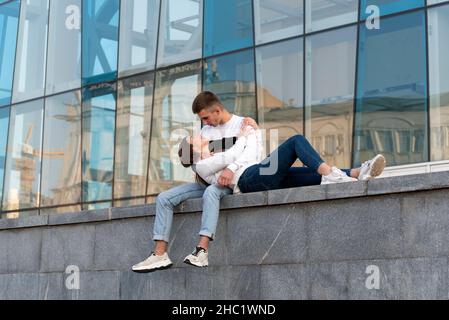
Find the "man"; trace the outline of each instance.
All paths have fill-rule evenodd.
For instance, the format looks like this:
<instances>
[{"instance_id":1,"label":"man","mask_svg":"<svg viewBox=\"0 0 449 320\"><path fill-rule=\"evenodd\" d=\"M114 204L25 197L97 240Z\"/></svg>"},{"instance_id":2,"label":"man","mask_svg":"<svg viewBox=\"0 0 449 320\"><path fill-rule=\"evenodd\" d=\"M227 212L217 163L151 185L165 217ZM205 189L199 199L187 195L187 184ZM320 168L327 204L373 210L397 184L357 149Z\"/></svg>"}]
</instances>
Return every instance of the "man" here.
<instances>
[{"instance_id":1,"label":"man","mask_svg":"<svg viewBox=\"0 0 449 320\"><path fill-rule=\"evenodd\" d=\"M218 184L208 186L201 182L186 184L161 193L157 198L156 205L156 216L153 235L155 243L154 251L149 258L133 266L132 271L141 273L170 268L173 264L169 257L167 252L173 217L173 208L186 200L203 197L203 204L202 223L199 242L194 252L186 257L184 262L197 267L208 267L208 253L210 241L214 239L218 218L221 198L232 193L232 189L228 188L238 168L235 164L232 164L222 172L218 180ZM193 103L192 111L199 116L204 126L201 132L202 136L210 141L221 141L225 139L233 142L240 132L245 119L234 115L227 111L217 96L211 92L203 92L197 96Z\"/></svg>"}]
</instances>

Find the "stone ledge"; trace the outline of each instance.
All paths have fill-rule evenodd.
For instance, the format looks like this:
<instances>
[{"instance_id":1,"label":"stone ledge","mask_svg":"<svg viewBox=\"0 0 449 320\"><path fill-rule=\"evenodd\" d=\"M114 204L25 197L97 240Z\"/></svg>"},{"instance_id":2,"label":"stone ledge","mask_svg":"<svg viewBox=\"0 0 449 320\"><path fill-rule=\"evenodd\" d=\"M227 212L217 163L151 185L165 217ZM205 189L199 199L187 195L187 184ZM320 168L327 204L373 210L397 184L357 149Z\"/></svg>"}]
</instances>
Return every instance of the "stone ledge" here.
<instances>
[{"instance_id":1,"label":"stone ledge","mask_svg":"<svg viewBox=\"0 0 449 320\"><path fill-rule=\"evenodd\" d=\"M421 174L378 179L367 182L359 182L347 184L341 184L277 190L247 194L232 195L224 198L221 203L221 210L241 208L282 205L286 204L311 202L390 194L442 189L449 189L449 171L443 172ZM77 224L99 222L133 218L150 217L155 215L156 204L122 208L114 208L63 214L45 215L25 218L0 220L0 230L18 229L39 227ZM202 210L202 199L193 199L185 202L175 209L175 213L194 213Z\"/></svg>"}]
</instances>

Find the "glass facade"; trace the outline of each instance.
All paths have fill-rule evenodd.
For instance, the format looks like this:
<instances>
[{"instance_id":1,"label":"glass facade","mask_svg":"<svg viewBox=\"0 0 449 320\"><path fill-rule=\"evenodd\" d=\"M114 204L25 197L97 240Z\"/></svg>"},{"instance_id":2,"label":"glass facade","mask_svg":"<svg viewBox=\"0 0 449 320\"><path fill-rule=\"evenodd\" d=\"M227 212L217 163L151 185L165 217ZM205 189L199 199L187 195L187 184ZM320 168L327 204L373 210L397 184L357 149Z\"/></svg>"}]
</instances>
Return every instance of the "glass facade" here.
<instances>
[{"instance_id":1,"label":"glass facade","mask_svg":"<svg viewBox=\"0 0 449 320\"><path fill-rule=\"evenodd\" d=\"M218 94L228 109L238 115L254 117L265 131L267 149L272 149L294 134L304 134L329 164L343 167L356 166L380 152L386 155L389 166L449 159L449 27L449 1L435 0L149 0L0 0L0 182L1 216L11 218L153 203L158 193L181 183L193 181L192 172L178 164L177 149L181 138L202 128L198 119L191 111L192 101L200 91L209 90ZM369 21L377 10L380 15L379 30Z\"/></svg>"}]
</instances>

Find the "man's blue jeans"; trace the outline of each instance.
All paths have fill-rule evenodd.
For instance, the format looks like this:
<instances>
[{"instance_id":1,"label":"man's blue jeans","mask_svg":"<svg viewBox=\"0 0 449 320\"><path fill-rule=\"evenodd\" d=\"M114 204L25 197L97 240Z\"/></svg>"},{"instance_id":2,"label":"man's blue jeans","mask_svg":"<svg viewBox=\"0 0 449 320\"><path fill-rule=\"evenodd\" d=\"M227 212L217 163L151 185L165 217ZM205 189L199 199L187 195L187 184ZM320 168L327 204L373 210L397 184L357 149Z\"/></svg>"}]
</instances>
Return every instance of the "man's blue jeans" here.
<instances>
[{"instance_id":1,"label":"man's blue jeans","mask_svg":"<svg viewBox=\"0 0 449 320\"><path fill-rule=\"evenodd\" d=\"M306 138L300 135L296 135L285 142L267 158L259 164L253 166L247 169L242 175L239 180L238 185L242 193L256 192L263 191L317 185L321 185L322 176L316 171L324 162ZM297 168L292 166L298 158L306 167ZM351 170L347 168L344 172L350 177ZM274 166L273 170L269 170L272 166Z\"/></svg>"},{"instance_id":2,"label":"man's blue jeans","mask_svg":"<svg viewBox=\"0 0 449 320\"><path fill-rule=\"evenodd\" d=\"M161 193L157 198L156 203L156 217L153 234L153 240L169 242L170 235L173 219L173 211L176 206L188 199L199 198L203 198L202 226L199 235L208 237L214 239L219 216L220 202L222 197L232 194L232 190L228 188L223 188L217 185L206 186L198 183L191 183L182 185Z\"/></svg>"}]
</instances>

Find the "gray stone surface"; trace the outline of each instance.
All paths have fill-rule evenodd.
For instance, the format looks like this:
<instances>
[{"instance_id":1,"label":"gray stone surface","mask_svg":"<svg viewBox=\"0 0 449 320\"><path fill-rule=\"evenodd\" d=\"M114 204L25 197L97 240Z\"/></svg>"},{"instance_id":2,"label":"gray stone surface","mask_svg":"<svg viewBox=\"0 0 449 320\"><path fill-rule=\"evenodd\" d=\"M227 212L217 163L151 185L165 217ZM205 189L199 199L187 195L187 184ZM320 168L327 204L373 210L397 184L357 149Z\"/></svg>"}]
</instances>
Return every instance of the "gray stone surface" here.
<instances>
[{"instance_id":1,"label":"gray stone surface","mask_svg":"<svg viewBox=\"0 0 449 320\"><path fill-rule=\"evenodd\" d=\"M238 194L224 197L221 202L221 209L232 209L246 207L244 208L253 207L264 206L268 204L268 192L259 192L258 193L242 194Z\"/></svg>"},{"instance_id":2,"label":"gray stone surface","mask_svg":"<svg viewBox=\"0 0 449 320\"><path fill-rule=\"evenodd\" d=\"M62 273L39 273L39 300L67 300L69 296L66 289L64 284L65 282L65 278Z\"/></svg>"},{"instance_id":3,"label":"gray stone surface","mask_svg":"<svg viewBox=\"0 0 449 320\"><path fill-rule=\"evenodd\" d=\"M236 266L228 268L226 275L227 283L227 294L226 299L233 300L260 300L261 271L260 266Z\"/></svg>"},{"instance_id":4,"label":"gray stone surface","mask_svg":"<svg viewBox=\"0 0 449 320\"><path fill-rule=\"evenodd\" d=\"M76 224L83 223L96 222L103 221L107 221L111 219L111 209L102 209L98 210L86 211L64 214L59 214L49 215L49 225L55 226L58 225Z\"/></svg>"},{"instance_id":5,"label":"gray stone surface","mask_svg":"<svg viewBox=\"0 0 449 320\"><path fill-rule=\"evenodd\" d=\"M150 254L153 248L152 234L152 230L154 218L140 218L138 219L132 219L111 221L107 223L97 224L95 228L94 270L129 270L135 264L147 258Z\"/></svg>"},{"instance_id":6,"label":"gray stone surface","mask_svg":"<svg viewBox=\"0 0 449 320\"><path fill-rule=\"evenodd\" d=\"M308 202L326 200L326 188L322 186L312 186L310 187L299 188L276 190L268 191L268 205L274 205Z\"/></svg>"},{"instance_id":7,"label":"gray stone surface","mask_svg":"<svg viewBox=\"0 0 449 320\"><path fill-rule=\"evenodd\" d=\"M1 245L0 254L0 273L35 273L39 272L40 266L41 250L42 234L42 230L38 228L31 228L33 229L9 230L0 232L0 241Z\"/></svg>"},{"instance_id":8,"label":"gray stone surface","mask_svg":"<svg viewBox=\"0 0 449 320\"><path fill-rule=\"evenodd\" d=\"M265 300L302 300L307 299L308 291L308 287L310 283L310 279L308 276L306 267L303 265L287 265L282 265L262 266L261 269L260 292L260 299Z\"/></svg>"},{"instance_id":9,"label":"gray stone surface","mask_svg":"<svg viewBox=\"0 0 449 320\"><path fill-rule=\"evenodd\" d=\"M317 300L346 300L349 296L349 267L347 263L343 262L344 263L326 263L307 265L307 278L310 283L309 286L308 299Z\"/></svg>"},{"instance_id":10,"label":"gray stone surface","mask_svg":"<svg viewBox=\"0 0 449 320\"><path fill-rule=\"evenodd\" d=\"M329 201L322 204L313 204L308 207L310 214L308 227L309 239L309 260L314 261L338 261L356 259L371 259L400 257L404 247L401 231L401 213L400 200L393 196L386 196L382 198L373 198L368 201L360 199Z\"/></svg>"},{"instance_id":11,"label":"gray stone surface","mask_svg":"<svg viewBox=\"0 0 449 320\"><path fill-rule=\"evenodd\" d=\"M241 209L236 212L228 216L227 231L229 242L228 246L229 254L229 264L235 265L261 264L267 261L271 262L275 260L269 256L278 257L283 253L288 252L288 255L282 257L283 262L296 262L305 259L305 248L306 236L304 230L304 216L298 217L295 209L284 207L273 208L271 207L257 209ZM295 235L287 240L288 234ZM297 208L301 212L301 206Z\"/></svg>"},{"instance_id":12,"label":"gray stone surface","mask_svg":"<svg viewBox=\"0 0 449 320\"><path fill-rule=\"evenodd\" d=\"M202 269L190 267L186 269L186 300L223 300L227 298L227 291L230 278L228 274L229 267L211 267Z\"/></svg>"},{"instance_id":13,"label":"gray stone surface","mask_svg":"<svg viewBox=\"0 0 449 320\"><path fill-rule=\"evenodd\" d=\"M63 226L58 228L50 227L43 230L42 241L41 272L53 272L57 271L64 272L68 266L73 265L77 266L81 270L92 270L94 261L95 235L95 226L91 224Z\"/></svg>"},{"instance_id":14,"label":"gray stone surface","mask_svg":"<svg viewBox=\"0 0 449 320\"><path fill-rule=\"evenodd\" d=\"M0 219L0 230L17 229L36 227L44 226L48 224L48 220L49 216L47 215L42 215L40 216L33 216L24 218L16 219Z\"/></svg>"},{"instance_id":15,"label":"gray stone surface","mask_svg":"<svg viewBox=\"0 0 449 320\"><path fill-rule=\"evenodd\" d=\"M37 300L39 291L39 276L36 272L31 274L0 274L0 300Z\"/></svg>"},{"instance_id":16,"label":"gray stone surface","mask_svg":"<svg viewBox=\"0 0 449 320\"><path fill-rule=\"evenodd\" d=\"M448 273L447 258L422 258L420 259L405 259L355 262L350 264L349 281L349 299L393 299L397 300L402 299L448 299ZM368 289L366 285L367 279L372 275L367 273L367 266L378 266L380 275L379 289Z\"/></svg>"},{"instance_id":17,"label":"gray stone surface","mask_svg":"<svg viewBox=\"0 0 449 320\"><path fill-rule=\"evenodd\" d=\"M367 195L368 182L358 182L354 182L341 184L331 184L325 186L326 194L326 199L339 199L359 197Z\"/></svg>"},{"instance_id":18,"label":"gray stone surface","mask_svg":"<svg viewBox=\"0 0 449 320\"><path fill-rule=\"evenodd\" d=\"M118 300L120 297L120 272L114 271L102 271L98 272L80 272L80 291L75 290L69 292L69 299L78 300Z\"/></svg>"},{"instance_id":19,"label":"gray stone surface","mask_svg":"<svg viewBox=\"0 0 449 320\"><path fill-rule=\"evenodd\" d=\"M129 207L119 208L112 208L111 211L111 218L114 220L118 219L135 218L154 216L156 213L156 206L153 204L149 205L141 205Z\"/></svg>"}]
</instances>

